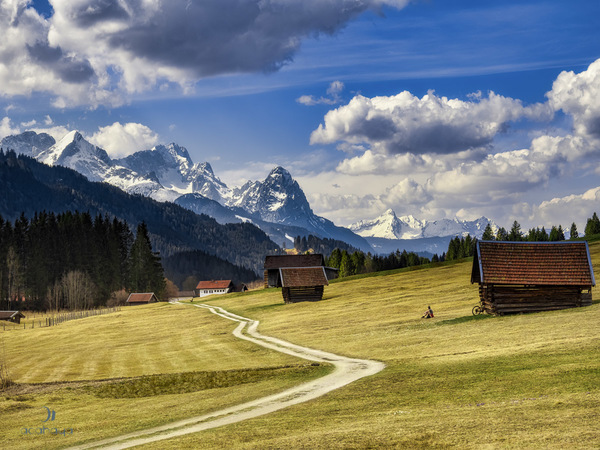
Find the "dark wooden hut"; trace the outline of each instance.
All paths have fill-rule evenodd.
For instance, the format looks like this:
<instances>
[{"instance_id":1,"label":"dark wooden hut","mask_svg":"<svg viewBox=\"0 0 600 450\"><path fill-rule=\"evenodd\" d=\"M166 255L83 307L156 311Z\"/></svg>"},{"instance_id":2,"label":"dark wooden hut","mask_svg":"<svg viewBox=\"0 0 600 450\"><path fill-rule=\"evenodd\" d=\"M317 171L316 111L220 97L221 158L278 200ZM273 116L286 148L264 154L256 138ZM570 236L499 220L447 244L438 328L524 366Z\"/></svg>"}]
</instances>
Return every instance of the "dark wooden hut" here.
<instances>
[{"instance_id":1,"label":"dark wooden hut","mask_svg":"<svg viewBox=\"0 0 600 450\"><path fill-rule=\"evenodd\" d=\"M328 285L328 282L324 266L319 267L293 268L279 268L279 281L282 288L282 294L285 303L294 303L304 301L318 301L322 299L324 290L324 286Z\"/></svg>"},{"instance_id":2,"label":"dark wooden hut","mask_svg":"<svg viewBox=\"0 0 600 450\"><path fill-rule=\"evenodd\" d=\"M128 298L126 302L127 305L138 305L145 304L154 303L159 301L154 293L131 293Z\"/></svg>"},{"instance_id":3,"label":"dark wooden hut","mask_svg":"<svg viewBox=\"0 0 600 450\"><path fill-rule=\"evenodd\" d=\"M0 320L8 321L13 323L20 324L20 320L26 316L19 311L0 311Z\"/></svg>"},{"instance_id":4,"label":"dark wooden hut","mask_svg":"<svg viewBox=\"0 0 600 450\"><path fill-rule=\"evenodd\" d=\"M336 279L339 271L334 268L325 267L325 260L322 254L308 254L306 255L270 255L266 256L264 266L264 284L265 288L272 287L282 287L279 269L284 268L309 268L313 267L323 268L325 272L327 280Z\"/></svg>"},{"instance_id":5,"label":"dark wooden hut","mask_svg":"<svg viewBox=\"0 0 600 450\"><path fill-rule=\"evenodd\" d=\"M516 242L478 241L476 247L476 252L473 262L471 283L479 283L480 299L488 313L495 314L530 312L553 310L592 305L591 288L596 285L587 242Z\"/></svg>"}]
</instances>

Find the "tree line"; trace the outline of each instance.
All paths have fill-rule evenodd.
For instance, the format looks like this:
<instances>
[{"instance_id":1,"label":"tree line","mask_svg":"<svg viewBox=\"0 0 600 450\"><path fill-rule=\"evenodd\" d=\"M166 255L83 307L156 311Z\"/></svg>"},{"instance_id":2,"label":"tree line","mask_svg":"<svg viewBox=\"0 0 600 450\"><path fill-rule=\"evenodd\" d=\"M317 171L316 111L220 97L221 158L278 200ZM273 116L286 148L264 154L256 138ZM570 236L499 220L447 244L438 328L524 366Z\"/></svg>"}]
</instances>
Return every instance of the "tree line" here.
<instances>
[{"instance_id":1,"label":"tree line","mask_svg":"<svg viewBox=\"0 0 600 450\"><path fill-rule=\"evenodd\" d=\"M326 266L338 268L340 277L345 277L350 275L409 267L436 262L455 260L474 256L477 238L467 235L461 237L457 236L450 240L447 251L439 255L435 254L429 259L412 252L398 250L388 255L372 255L359 250L349 251L345 249L335 248L326 259ZM526 235L522 230L518 221L514 221L509 231L501 227L494 233L490 224L488 222L481 240L514 241L543 242L560 241L565 240L565 234L561 225L551 227L550 234L543 227L530 228ZM600 234L600 219L595 211L591 218L586 219L585 236L590 236ZM309 251L309 239L297 237L294 242L304 251ZM576 224L572 223L570 230L570 240L578 239L579 235Z\"/></svg>"},{"instance_id":2,"label":"tree line","mask_svg":"<svg viewBox=\"0 0 600 450\"><path fill-rule=\"evenodd\" d=\"M127 223L107 216L98 215L93 218L88 212L67 212L59 214L40 212L29 219L23 214L13 222L0 218L0 308L44 310L53 309L85 309L105 305L113 293L123 289L133 292L153 292L161 299L165 289L164 272L158 255L153 252L145 223L138 224L135 237Z\"/></svg>"},{"instance_id":3,"label":"tree line","mask_svg":"<svg viewBox=\"0 0 600 450\"><path fill-rule=\"evenodd\" d=\"M48 166L29 157L0 149L0 204L0 215L9 220L17 220L21 212L31 219L37 211L51 211L57 214L75 210L88 211L94 218L97 214L108 215L131 224L146 223L153 249L165 258L183 251L200 250L228 261L235 265L254 270L257 274L261 273L265 255L275 252L280 248L262 231L251 223L221 225L214 219L204 214L200 215L170 202L162 203L141 195L131 195L114 186L98 182L91 182L74 170L60 166Z\"/></svg>"},{"instance_id":4,"label":"tree line","mask_svg":"<svg viewBox=\"0 0 600 450\"><path fill-rule=\"evenodd\" d=\"M306 236L298 236L294 238L294 247L298 252L303 253L310 251L322 254L331 254L336 248L342 251L346 251L350 253L355 253L358 249L343 241L330 238L322 238L312 235Z\"/></svg>"},{"instance_id":5,"label":"tree line","mask_svg":"<svg viewBox=\"0 0 600 450\"><path fill-rule=\"evenodd\" d=\"M552 226L549 234L544 227L530 228L526 234L521 230L521 225L515 220L512 225L511 229L507 232L506 228L500 227L495 234L489 223L486 227L481 240L514 241L527 241L532 242L557 241L561 241L566 239L564 230L561 225L556 226ZM591 218L587 219L584 232L585 236L590 236L600 234L600 219L595 211ZM569 232L569 240L579 239L579 233L575 222L572 222Z\"/></svg>"},{"instance_id":6,"label":"tree line","mask_svg":"<svg viewBox=\"0 0 600 450\"><path fill-rule=\"evenodd\" d=\"M565 233L561 225L551 227L549 234L543 226L529 229L526 235L523 231L519 223L515 220L512 225L509 232L502 226L494 233L489 222L487 225L482 236L482 240L489 241L502 241L517 242L521 241L530 242L553 242L566 240ZM453 260L467 257L474 256L477 239L468 235L464 237L455 237L450 241L447 253L443 254L440 260ZM595 211L591 218L586 219L585 236L590 236L600 234L600 219ZM570 240L578 239L579 235L576 224L573 222L570 228Z\"/></svg>"},{"instance_id":7,"label":"tree line","mask_svg":"<svg viewBox=\"0 0 600 450\"><path fill-rule=\"evenodd\" d=\"M352 252L335 248L326 259L326 266L339 269L339 277L345 277L358 274L390 270L431 263L430 259L420 256L414 252L400 251L399 250L388 255L373 255L369 252L365 253L359 250Z\"/></svg>"}]
</instances>

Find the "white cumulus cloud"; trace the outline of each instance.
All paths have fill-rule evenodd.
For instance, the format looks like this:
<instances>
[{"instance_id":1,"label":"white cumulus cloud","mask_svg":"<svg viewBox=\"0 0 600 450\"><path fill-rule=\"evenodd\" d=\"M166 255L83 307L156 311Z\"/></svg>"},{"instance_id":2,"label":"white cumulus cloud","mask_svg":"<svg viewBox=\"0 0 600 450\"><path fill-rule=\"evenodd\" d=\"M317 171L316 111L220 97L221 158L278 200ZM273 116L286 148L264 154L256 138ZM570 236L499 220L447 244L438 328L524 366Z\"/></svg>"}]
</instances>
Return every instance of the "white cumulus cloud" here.
<instances>
[{"instance_id":1,"label":"white cumulus cloud","mask_svg":"<svg viewBox=\"0 0 600 450\"><path fill-rule=\"evenodd\" d=\"M555 109L560 109L572 116L575 133L580 136L587 136L600 139L600 59L591 64L588 69L578 74L571 71L562 71L554 82L551 90L546 95Z\"/></svg>"},{"instance_id":2,"label":"white cumulus cloud","mask_svg":"<svg viewBox=\"0 0 600 450\"><path fill-rule=\"evenodd\" d=\"M394 96L369 98L360 95L356 96L347 104L327 113L322 124L311 134L311 144L329 144L339 142L353 144L367 144L375 152L384 154L409 153L419 154L428 153L452 153L485 146L491 143L495 135L503 131L508 123L524 117L537 120L549 119L552 114L551 109L544 105L523 106L521 101L490 92L487 97L474 96L468 101L437 96L432 91L421 98L416 97L407 90Z\"/></svg>"},{"instance_id":3,"label":"white cumulus cloud","mask_svg":"<svg viewBox=\"0 0 600 450\"><path fill-rule=\"evenodd\" d=\"M111 125L104 127L100 127L98 131L91 136L90 141L96 145L106 150L109 155L114 158L118 158L126 156L141 150L145 150L151 148L158 143L159 137L156 133L146 126L138 123L129 123L123 124L116 122Z\"/></svg>"},{"instance_id":4,"label":"white cumulus cloud","mask_svg":"<svg viewBox=\"0 0 600 450\"><path fill-rule=\"evenodd\" d=\"M299 103L307 106L311 106L321 104L332 105L340 103L342 100L340 95L344 88L344 84L340 81L335 81L330 84L327 90L327 97L320 96L322 97L317 98L312 95L304 95L295 100Z\"/></svg>"}]
</instances>

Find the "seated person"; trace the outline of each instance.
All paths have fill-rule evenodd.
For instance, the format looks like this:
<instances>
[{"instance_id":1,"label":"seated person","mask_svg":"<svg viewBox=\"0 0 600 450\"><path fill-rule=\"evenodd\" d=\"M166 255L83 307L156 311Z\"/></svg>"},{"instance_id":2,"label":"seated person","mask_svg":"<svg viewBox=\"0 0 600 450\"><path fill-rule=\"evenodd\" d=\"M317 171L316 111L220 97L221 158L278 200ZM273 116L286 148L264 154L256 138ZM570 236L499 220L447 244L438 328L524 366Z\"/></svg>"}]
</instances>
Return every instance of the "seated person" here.
<instances>
[{"instance_id":1,"label":"seated person","mask_svg":"<svg viewBox=\"0 0 600 450\"><path fill-rule=\"evenodd\" d=\"M429 305L427 309L422 317L423 318L433 318L434 316L433 311Z\"/></svg>"}]
</instances>

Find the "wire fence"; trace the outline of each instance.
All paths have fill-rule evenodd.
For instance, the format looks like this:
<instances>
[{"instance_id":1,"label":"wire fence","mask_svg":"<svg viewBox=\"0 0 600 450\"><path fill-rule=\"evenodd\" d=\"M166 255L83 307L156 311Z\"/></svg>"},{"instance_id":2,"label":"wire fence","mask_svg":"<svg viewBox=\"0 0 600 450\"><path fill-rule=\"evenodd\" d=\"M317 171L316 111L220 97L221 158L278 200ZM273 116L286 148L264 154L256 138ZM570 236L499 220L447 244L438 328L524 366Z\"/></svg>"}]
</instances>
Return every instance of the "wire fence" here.
<instances>
[{"instance_id":1,"label":"wire fence","mask_svg":"<svg viewBox=\"0 0 600 450\"><path fill-rule=\"evenodd\" d=\"M25 312L23 314L27 317L19 324L7 321L0 321L0 329L5 331L9 330L24 329L31 329L56 326L62 323L73 320L89 317L110 314L121 310L120 306L106 308L76 311L69 311L54 313L29 313ZM27 318L29 314L32 315L28 318Z\"/></svg>"}]
</instances>

